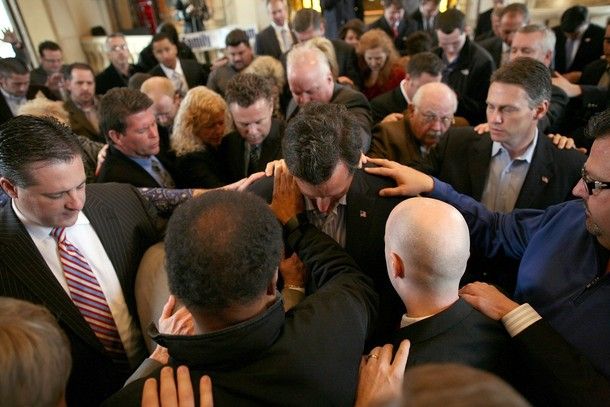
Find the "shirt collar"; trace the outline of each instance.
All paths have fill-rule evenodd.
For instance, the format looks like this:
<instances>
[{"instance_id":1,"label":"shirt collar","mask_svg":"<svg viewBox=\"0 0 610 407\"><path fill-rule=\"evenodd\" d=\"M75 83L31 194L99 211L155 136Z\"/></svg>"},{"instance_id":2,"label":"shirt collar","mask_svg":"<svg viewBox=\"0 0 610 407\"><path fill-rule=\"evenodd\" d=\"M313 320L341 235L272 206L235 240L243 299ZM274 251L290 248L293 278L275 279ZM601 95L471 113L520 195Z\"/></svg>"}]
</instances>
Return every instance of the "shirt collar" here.
<instances>
[{"instance_id":1,"label":"shirt collar","mask_svg":"<svg viewBox=\"0 0 610 407\"><path fill-rule=\"evenodd\" d=\"M524 153L514 159L515 160L521 160L526 162L531 163L537 142L538 134L538 130L536 127L536 132L534 137L532 141L527 148ZM494 141L492 145L491 157L494 157L502 151L507 152L507 150L498 142Z\"/></svg>"},{"instance_id":2,"label":"shirt collar","mask_svg":"<svg viewBox=\"0 0 610 407\"><path fill-rule=\"evenodd\" d=\"M400 83L399 87L402 95L409 105L411 102L405 90L406 83L406 79L403 79Z\"/></svg>"},{"instance_id":3,"label":"shirt collar","mask_svg":"<svg viewBox=\"0 0 610 407\"><path fill-rule=\"evenodd\" d=\"M284 25L281 26L277 24L272 20L271 22L271 26L275 29L273 30L279 31L282 29L290 30L289 29L287 20L285 20Z\"/></svg>"},{"instance_id":4,"label":"shirt collar","mask_svg":"<svg viewBox=\"0 0 610 407\"><path fill-rule=\"evenodd\" d=\"M161 64L159 64L164 73L168 78L172 78L174 72L176 72L182 75L183 75L183 72L179 58L177 58L176 66L175 69L172 69L160 63Z\"/></svg>"}]
</instances>

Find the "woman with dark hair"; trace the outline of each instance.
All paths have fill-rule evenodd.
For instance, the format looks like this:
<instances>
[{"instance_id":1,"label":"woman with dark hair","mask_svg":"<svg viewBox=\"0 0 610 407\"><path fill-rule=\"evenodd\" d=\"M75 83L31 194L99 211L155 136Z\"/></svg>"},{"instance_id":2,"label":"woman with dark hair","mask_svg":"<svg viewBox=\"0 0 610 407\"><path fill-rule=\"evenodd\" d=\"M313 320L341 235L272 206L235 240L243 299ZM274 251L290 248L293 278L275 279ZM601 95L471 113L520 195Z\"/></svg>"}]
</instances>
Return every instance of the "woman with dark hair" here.
<instances>
[{"instance_id":1,"label":"woman with dark hair","mask_svg":"<svg viewBox=\"0 0 610 407\"><path fill-rule=\"evenodd\" d=\"M355 48L357 48L360 38L365 31L366 27L362 20L358 19L351 19L344 24L341 29L339 34L340 38Z\"/></svg>"}]
</instances>

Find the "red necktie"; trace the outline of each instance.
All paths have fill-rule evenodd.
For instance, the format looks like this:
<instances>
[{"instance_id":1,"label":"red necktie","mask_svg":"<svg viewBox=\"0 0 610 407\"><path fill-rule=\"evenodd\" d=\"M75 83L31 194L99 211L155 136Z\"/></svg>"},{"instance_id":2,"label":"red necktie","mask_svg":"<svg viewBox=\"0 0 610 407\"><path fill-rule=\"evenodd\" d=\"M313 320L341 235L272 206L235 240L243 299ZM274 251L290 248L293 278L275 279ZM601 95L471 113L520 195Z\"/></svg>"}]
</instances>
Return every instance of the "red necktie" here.
<instances>
[{"instance_id":1,"label":"red necktie","mask_svg":"<svg viewBox=\"0 0 610 407\"><path fill-rule=\"evenodd\" d=\"M89 264L76 247L66 239L65 228L52 228L51 235L57 242L60 259L69 290L71 299L105 348L111 355L113 359L125 361L125 352L114 320L103 292Z\"/></svg>"}]
</instances>

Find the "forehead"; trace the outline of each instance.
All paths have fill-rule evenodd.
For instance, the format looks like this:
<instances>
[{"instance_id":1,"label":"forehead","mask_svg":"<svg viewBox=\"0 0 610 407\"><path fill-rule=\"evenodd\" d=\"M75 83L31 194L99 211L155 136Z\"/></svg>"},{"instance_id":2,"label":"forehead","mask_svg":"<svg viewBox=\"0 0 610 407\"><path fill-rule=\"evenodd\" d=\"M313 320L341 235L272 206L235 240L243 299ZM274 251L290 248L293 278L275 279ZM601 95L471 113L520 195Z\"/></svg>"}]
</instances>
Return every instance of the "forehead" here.
<instances>
[{"instance_id":1,"label":"forehead","mask_svg":"<svg viewBox=\"0 0 610 407\"><path fill-rule=\"evenodd\" d=\"M61 58L62 56L62 51L60 50L54 50L46 49L42 51L43 57L44 58L50 58L48 59L57 58Z\"/></svg>"},{"instance_id":2,"label":"forehead","mask_svg":"<svg viewBox=\"0 0 610 407\"><path fill-rule=\"evenodd\" d=\"M28 73L22 74L11 73L7 78L10 82L26 82L30 80L30 76L29 71Z\"/></svg>"},{"instance_id":3,"label":"forehead","mask_svg":"<svg viewBox=\"0 0 610 407\"><path fill-rule=\"evenodd\" d=\"M125 39L122 37L110 37L109 39L108 37L107 43L111 46L122 45L126 43Z\"/></svg>"},{"instance_id":4,"label":"forehead","mask_svg":"<svg viewBox=\"0 0 610 407\"><path fill-rule=\"evenodd\" d=\"M75 81L93 81L94 77L92 72L86 69L73 69L71 73L72 80Z\"/></svg>"},{"instance_id":5,"label":"forehead","mask_svg":"<svg viewBox=\"0 0 610 407\"><path fill-rule=\"evenodd\" d=\"M339 161L328 180L318 185L313 185L306 182L301 179L294 177L303 194L312 197L324 198L325 197L338 197L347 192L351 183L353 174L349 172L349 168L343 161Z\"/></svg>"},{"instance_id":6,"label":"forehead","mask_svg":"<svg viewBox=\"0 0 610 407\"><path fill-rule=\"evenodd\" d=\"M126 117L125 121L126 131L142 127L145 127L151 124L155 119L154 115L150 108L145 110L132 114Z\"/></svg>"},{"instance_id":7,"label":"forehead","mask_svg":"<svg viewBox=\"0 0 610 407\"><path fill-rule=\"evenodd\" d=\"M586 162L586 169L592 178L599 179L606 181L610 180L610 160L607 158L610 157L610 134L606 134L604 138L597 138L593 143L590 154Z\"/></svg>"},{"instance_id":8,"label":"forehead","mask_svg":"<svg viewBox=\"0 0 610 407\"><path fill-rule=\"evenodd\" d=\"M529 33L517 32L514 37L512 42L512 46L528 47L529 48L540 47L542 44L543 34L540 32L533 32Z\"/></svg>"},{"instance_id":9,"label":"forehead","mask_svg":"<svg viewBox=\"0 0 610 407\"><path fill-rule=\"evenodd\" d=\"M29 176L31 183L30 187L36 186L40 193L51 192L55 192L69 190L82 183L85 179L84 167L80 155L75 155L71 160L66 162L46 161L33 162L26 167L26 171Z\"/></svg>"},{"instance_id":10,"label":"forehead","mask_svg":"<svg viewBox=\"0 0 610 407\"><path fill-rule=\"evenodd\" d=\"M494 104L505 105L528 104L529 100L527 93L523 88L517 85L498 82L492 82L489 89L487 100Z\"/></svg>"},{"instance_id":11,"label":"forehead","mask_svg":"<svg viewBox=\"0 0 610 407\"><path fill-rule=\"evenodd\" d=\"M384 50L380 47L376 47L376 48L367 49L365 52L365 56L372 57L384 56L385 54Z\"/></svg>"},{"instance_id":12,"label":"forehead","mask_svg":"<svg viewBox=\"0 0 610 407\"><path fill-rule=\"evenodd\" d=\"M285 8L283 0L277 1L279 0L274 0L276 1L270 1L268 5L268 7L271 12L275 12L283 10Z\"/></svg>"},{"instance_id":13,"label":"forehead","mask_svg":"<svg viewBox=\"0 0 610 407\"><path fill-rule=\"evenodd\" d=\"M447 34L445 33L441 30L436 30L438 35L439 41L439 42L443 42L445 43L457 41L459 40L462 33L458 28L455 28L451 33Z\"/></svg>"},{"instance_id":14,"label":"forehead","mask_svg":"<svg viewBox=\"0 0 610 407\"><path fill-rule=\"evenodd\" d=\"M247 51L250 48L243 43L241 43L236 46L227 46L227 52L231 54L240 53Z\"/></svg>"},{"instance_id":15,"label":"forehead","mask_svg":"<svg viewBox=\"0 0 610 407\"><path fill-rule=\"evenodd\" d=\"M306 65L299 65L293 66L289 73L289 78L290 86L297 86L305 89L319 86L324 83L326 76L322 67L318 64L308 64Z\"/></svg>"},{"instance_id":16,"label":"forehead","mask_svg":"<svg viewBox=\"0 0 610 407\"><path fill-rule=\"evenodd\" d=\"M259 98L253 103L249 106L245 107L241 106L237 103L234 102L229 105L229 108L236 121L238 121L257 116L271 117L272 112L271 110L272 106L272 102L263 98Z\"/></svg>"},{"instance_id":17,"label":"forehead","mask_svg":"<svg viewBox=\"0 0 610 407\"><path fill-rule=\"evenodd\" d=\"M176 46L168 39L164 38L164 39L157 41L153 42L153 50L170 48Z\"/></svg>"},{"instance_id":18,"label":"forehead","mask_svg":"<svg viewBox=\"0 0 610 407\"><path fill-rule=\"evenodd\" d=\"M424 113L433 113L441 115L449 115L453 114L454 104L449 97L446 97L442 95L434 94L428 94L423 97L416 111L420 111Z\"/></svg>"}]
</instances>

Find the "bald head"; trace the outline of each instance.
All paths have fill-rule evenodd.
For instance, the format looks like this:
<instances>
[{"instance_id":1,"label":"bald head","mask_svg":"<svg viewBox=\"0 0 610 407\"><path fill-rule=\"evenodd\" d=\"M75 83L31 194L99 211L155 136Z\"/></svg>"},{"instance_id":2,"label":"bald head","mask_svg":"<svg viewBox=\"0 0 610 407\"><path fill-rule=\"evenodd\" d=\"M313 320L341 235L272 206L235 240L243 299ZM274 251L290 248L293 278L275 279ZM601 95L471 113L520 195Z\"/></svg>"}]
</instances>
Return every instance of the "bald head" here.
<instances>
[{"instance_id":1,"label":"bald head","mask_svg":"<svg viewBox=\"0 0 610 407\"><path fill-rule=\"evenodd\" d=\"M454 114L457 108L457 98L455 93L450 87L443 83L439 82L431 82L420 86L414 96L411 104L409 105L407 118L412 132L424 147L428 149L437 144L440 138L449 128L453 122Z\"/></svg>"},{"instance_id":2,"label":"bald head","mask_svg":"<svg viewBox=\"0 0 610 407\"><path fill-rule=\"evenodd\" d=\"M154 76L144 81L140 87L140 91L149 97L153 102L152 108L158 124L165 127L168 127L172 125L178 109L180 101L180 97L176 92L175 88L171 80L165 77L158 77Z\"/></svg>"},{"instance_id":3,"label":"bald head","mask_svg":"<svg viewBox=\"0 0 610 407\"><path fill-rule=\"evenodd\" d=\"M404 201L394 208L386 222L385 244L386 258L390 280L402 299L406 287L441 295L457 294L459 282L465 270L470 246L468 227L462 215L453 207L441 201L428 198L415 197ZM397 263L401 263L399 270L397 270Z\"/></svg>"},{"instance_id":4,"label":"bald head","mask_svg":"<svg viewBox=\"0 0 610 407\"><path fill-rule=\"evenodd\" d=\"M331 100L334 88L334 81L328 60L324 53L316 47L300 46L290 51L287 58L287 75L290 90L296 103L300 106L313 101L327 103Z\"/></svg>"}]
</instances>

